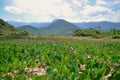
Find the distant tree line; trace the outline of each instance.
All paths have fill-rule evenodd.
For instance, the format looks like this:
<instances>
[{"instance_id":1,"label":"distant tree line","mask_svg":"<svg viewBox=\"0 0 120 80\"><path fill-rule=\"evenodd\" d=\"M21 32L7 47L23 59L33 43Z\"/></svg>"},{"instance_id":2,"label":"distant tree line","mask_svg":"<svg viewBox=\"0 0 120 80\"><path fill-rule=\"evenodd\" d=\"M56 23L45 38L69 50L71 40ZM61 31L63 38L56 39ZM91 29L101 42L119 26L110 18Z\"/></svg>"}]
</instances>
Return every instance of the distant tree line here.
<instances>
[{"instance_id":1,"label":"distant tree line","mask_svg":"<svg viewBox=\"0 0 120 80\"><path fill-rule=\"evenodd\" d=\"M109 37L110 37L114 39L116 38L120 38L120 30L115 29L115 28L109 31L104 32L100 30L92 28L87 28L89 29L79 29L75 31L74 30L73 36L84 36L82 37L90 36L96 38Z\"/></svg>"}]
</instances>

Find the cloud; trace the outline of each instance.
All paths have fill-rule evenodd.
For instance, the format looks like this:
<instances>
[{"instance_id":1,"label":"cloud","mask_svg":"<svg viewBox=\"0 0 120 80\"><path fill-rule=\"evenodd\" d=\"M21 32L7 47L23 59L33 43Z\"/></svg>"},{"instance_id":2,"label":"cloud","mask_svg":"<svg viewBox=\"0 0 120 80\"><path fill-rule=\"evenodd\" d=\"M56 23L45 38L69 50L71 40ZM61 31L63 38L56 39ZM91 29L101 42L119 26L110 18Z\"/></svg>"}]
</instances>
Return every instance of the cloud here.
<instances>
[{"instance_id":1,"label":"cloud","mask_svg":"<svg viewBox=\"0 0 120 80\"><path fill-rule=\"evenodd\" d=\"M120 1L118 0L116 0L113 2L105 0L96 0L95 5L90 5L90 1L93 1L91 0L11 0L12 2L12 4L10 5L5 7L5 10L11 13L16 14L28 14L33 17L37 19L35 20L44 21L50 21L56 18L61 18L65 19L69 21L75 22L78 21L76 22L85 21L94 21L107 20L116 22L120 21L120 19L117 19L120 17L119 13L120 15L120 10L116 11L112 11L111 6L113 7L115 6L111 5L111 3L118 4L120 3ZM112 18L112 19L109 18L113 17Z\"/></svg>"},{"instance_id":2,"label":"cloud","mask_svg":"<svg viewBox=\"0 0 120 80\"><path fill-rule=\"evenodd\" d=\"M20 19L16 19L17 22L21 22L23 20Z\"/></svg>"},{"instance_id":3,"label":"cloud","mask_svg":"<svg viewBox=\"0 0 120 80\"><path fill-rule=\"evenodd\" d=\"M117 4L120 5L120 0L115 0L113 4Z\"/></svg>"},{"instance_id":4,"label":"cloud","mask_svg":"<svg viewBox=\"0 0 120 80\"><path fill-rule=\"evenodd\" d=\"M104 0L96 0L96 5L101 6L108 6L109 4Z\"/></svg>"},{"instance_id":5,"label":"cloud","mask_svg":"<svg viewBox=\"0 0 120 80\"><path fill-rule=\"evenodd\" d=\"M14 6L5 6L5 10L10 12L14 14L20 14L24 12L25 12L24 8L22 8Z\"/></svg>"},{"instance_id":6,"label":"cloud","mask_svg":"<svg viewBox=\"0 0 120 80\"><path fill-rule=\"evenodd\" d=\"M90 17L97 16L98 14L109 12L110 10L110 9L105 7L99 6L91 6L90 5L86 6L86 7L82 12L83 15L88 16L92 16ZM104 15L105 15L106 14L104 14Z\"/></svg>"}]
</instances>

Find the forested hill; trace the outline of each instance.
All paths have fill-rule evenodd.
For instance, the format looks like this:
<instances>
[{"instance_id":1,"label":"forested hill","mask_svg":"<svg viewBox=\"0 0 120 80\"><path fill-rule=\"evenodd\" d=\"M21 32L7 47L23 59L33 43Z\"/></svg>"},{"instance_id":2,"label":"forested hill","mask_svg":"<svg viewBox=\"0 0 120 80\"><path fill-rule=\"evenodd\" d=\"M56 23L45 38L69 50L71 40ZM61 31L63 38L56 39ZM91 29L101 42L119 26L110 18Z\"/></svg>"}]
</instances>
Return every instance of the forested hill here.
<instances>
[{"instance_id":1,"label":"forested hill","mask_svg":"<svg viewBox=\"0 0 120 80\"><path fill-rule=\"evenodd\" d=\"M8 23L1 19L0 20L0 37L18 37L18 38L23 36L27 36L29 34L27 32L16 28Z\"/></svg>"}]
</instances>

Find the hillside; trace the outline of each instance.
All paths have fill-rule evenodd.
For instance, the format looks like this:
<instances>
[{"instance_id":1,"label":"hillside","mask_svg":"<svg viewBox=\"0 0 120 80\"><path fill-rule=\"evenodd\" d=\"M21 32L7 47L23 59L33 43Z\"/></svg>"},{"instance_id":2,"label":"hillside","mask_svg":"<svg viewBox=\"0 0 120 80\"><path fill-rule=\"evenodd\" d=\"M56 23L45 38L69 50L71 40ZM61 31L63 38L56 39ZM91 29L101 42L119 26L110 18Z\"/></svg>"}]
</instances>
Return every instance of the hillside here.
<instances>
[{"instance_id":1,"label":"hillside","mask_svg":"<svg viewBox=\"0 0 120 80\"><path fill-rule=\"evenodd\" d=\"M0 19L0 37L19 37L28 35L29 34L25 31L15 28L11 25L4 21L5 20Z\"/></svg>"},{"instance_id":2,"label":"hillside","mask_svg":"<svg viewBox=\"0 0 120 80\"><path fill-rule=\"evenodd\" d=\"M47 22L33 22L31 23L27 24L33 26L35 26L33 27L40 28L46 27L51 23Z\"/></svg>"},{"instance_id":3,"label":"hillside","mask_svg":"<svg viewBox=\"0 0 120 80\"><path fill-rule=\"evenodd\" d=\"M120 22L115 23L115 22L101 21L97 22L80 22L74 23L70 22L81 29L93 28L98 29L104 31L108 31L114 28L115 28L119 30L120 30ZM23 22L12 21L8 21L8 23L15 26L16 27L24 26L25 25L29 25L33 26L37 28L44 28L50 25L58 20L59 20L61 19L56 19L51 22L33 22L29 23ZM100 28L97 27L100 26Z\"/></svg>"},{"instance_id":4,"label":"hillside","mask_svg":"<svg viewBox=\"0 0 120 80\"><path fill-rule=\"evenodd\" d=\"M63 35L72 35L75 30L79 29L79 28L71 23L66 21L62 19L57 19L59 20L54 20L50 25L44 28L39 29L43 31L44 31L46 35L49 34Z\"/></svg>"},{"instance_id":5,"label":"hillside","mask_svg":"<svg viewBox=\"0 0 120 80\"><path fill-rule=\"evenodd\" d=\"M39 33L39 29L30 25L26 25L18 27L19 28L28 32L28 33L38 35Z\"/></svg>"},{"instance_id":6,"label":"hillside","mask_svg":"<svg viewBox=\"0 0 120 80\"><path fill-rule=\"evenodd\" d=\"M56 19L51 22L36 22L28 23L22 22L18 22L12 21L14 22L10 21L12 22L9 21L9 23L17 26L20 26L19 29L20 28L30 33L30 34L41 35L72 35L75 30L80 29L87 29L92 28L98 30L105 31L109 31L115 28L116 29L120 30L120 23L110 22L105 21L97 22L85 22L71 23L66 21L62 19ZM21 26L19 25L23 25Z\"/></svg>"},{"instance_id":7,"label":"hillside","mask_svg":"<svg viewBox=\"0 0 120 80\"><path fill-rule=\"evenodd\" d=\"M8 21L8 23L16 27L20 27L26 25L34 26L34 27L38 28L42 28L47 26L51 23L49 22L30 22L32 23L24 22L12 21Z\"/></svg>"},{"instance_id":8,"label":"hillside","mask_svg":"<svg viewBox=\"0 0 120 80\"><path fill-rule=\"evenodd\" d=\"M57 19L59 20L54 21L46 27L42 28L36 28L32 26L28 25L22 26L18 28L20 28L32 34L39 35L72 35L75 30L80 29L71 23L61 19Z\"/></svg>"}]
</instances>

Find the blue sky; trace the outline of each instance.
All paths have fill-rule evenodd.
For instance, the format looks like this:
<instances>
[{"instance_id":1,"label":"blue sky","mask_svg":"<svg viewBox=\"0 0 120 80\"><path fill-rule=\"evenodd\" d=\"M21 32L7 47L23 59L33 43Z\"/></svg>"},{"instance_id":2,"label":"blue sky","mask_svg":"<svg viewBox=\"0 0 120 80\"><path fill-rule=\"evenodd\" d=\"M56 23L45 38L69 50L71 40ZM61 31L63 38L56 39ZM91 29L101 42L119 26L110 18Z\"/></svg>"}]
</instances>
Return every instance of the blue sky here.
<instances>
[{"instance_id":1,"label":"blue sky","mask_svg":"<svg viewBox=\"0 0 120 80\"><path fill-rule=\"evenodd\" d=\"M97 21L107 21L116 22L120 22L120 0L0 0L0 18L1 18L7 21L14 21L31 22L49 22L57 18L60 18L65 19L71 22L80 22Z\"/></svg>"}]
</instances>

